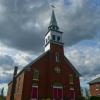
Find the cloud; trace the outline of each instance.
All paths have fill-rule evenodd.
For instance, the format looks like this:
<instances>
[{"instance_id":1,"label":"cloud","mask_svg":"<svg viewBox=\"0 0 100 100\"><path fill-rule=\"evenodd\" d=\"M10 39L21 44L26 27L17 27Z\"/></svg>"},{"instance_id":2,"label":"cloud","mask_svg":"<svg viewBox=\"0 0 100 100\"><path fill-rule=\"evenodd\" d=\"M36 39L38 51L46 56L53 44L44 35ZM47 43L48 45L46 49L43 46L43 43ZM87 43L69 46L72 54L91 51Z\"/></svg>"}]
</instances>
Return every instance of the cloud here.
<instances>
[{"instance_id":1,"label":"cloud","mask_svg":"<svg viewBox=\"0 0 100 100\"><path fill-rule=\"evenodd\" d=\"M8 55L0 55L0 65L7 64L8 66L8 64L12 66L12 65L14 62L12 58Z\"/></svg>"},{"instance_id":2,"label":"cloud","mask_svg":"<svg viewBox=\"0 0 100 100\"><path fill-rule=\"evenodd\" d=\"M30 62L32 61L32 58L36 58L38 56L34 54L32 55L21 51L10 48L7 47L2 44L0 44L1 47L2 45L2 48L0 48L0 68L1 68L6 71L14 69L14 66L19 66L19 69L21 69Z\"/></svg>"},{"instance_id":3,"label":"cloud","mask_svg":"<svg viewBox=\"0 0 100 100\"><path fill-rule=\"evenodd\" d=\"M56 16L58 24L60 28L60 30L64 32L63 36L63 40L65 44L65 48L68 50L65 49L66 55L75 66L85 79L92 77L99 74L100 58L100 37L99 39L100 33L100 1L98 0L45 0L0 0L0 75L2 75L1 80L0 87L5 85L6 82L11 79L13 73L14 65L18 65L20 70L28 63L38 56L42 50L43 52L44 50L43 46L44 44L44 36L47 31L48 31L48 27L51 15L51 11L50 4L54 4L56 6L55 11ZM88 40L87 42L85 41Z\"/></svg>"},{"instance_id":4,"label":"cloud","mask_svg":"<svg viewBox=\"0 0 100 100\"><path fill-rule=\"evenodd\" d=\"M67 48L66 51L66 55L73 64L81 74L82 76L83 77L87 80L91 79L90 78L95 76L99 74L100 72L99 73L100 67L100 61L99 63L100 59L100 44L97 43L99 42L94 43L93 41L87 41L90 42L89 44L85 45L83 44L82 46L82 43L79 43L78 45L71 47Z\"/></svg>"},{"instance_id":5,"label":"cloud","mask_svg":"<svg viewBox=\"0 0 100 100\"><path fill-rule=\"evenodd\" d=\"M63 38L66 45L64 46L68 46L73 45L83 40L88 39L94 39L94 38L99 30L100 29L99 25L100 23L100 19L99 21L100 14L98 8L93 9L92 4L89 3L89 0L84 0L86 1L80 0L68 0L69 4L64 3L64 0L58 0L54 1L50 0L46 1L47 0L34 0L36 1L31 0L27 1L28 0L10 0L8 1L4 0L2 5L6 8L5 9L4 11L7 13L4 13L5 20L0 24L0 38L1 42L8 46L15 48L19 50L38 53L38 52L43 51L44 39L44 35L47 31L47 30L49 23L51 14L51 10L49 6L50 3L54 3L56 7L55 11L57 18L58 23L62 31L64 31L64 38Z\"/></svg>"},{"instance_id":6,"label":"cloud","mask_svg":"<svg viewBox=\"0 0 100 100\"><path fill-rule=\"evenodd\" d=\"M36 55L32 55L25 53L21 51L6 47L6 46L0 43L0 91L4 86L5 92L4 90L6 96L7 90L7 85L12 79L15 65L16 66L18 66L18 73L21 69L22 71L22 68L28 64L28 63L32 61L32 59L36 57Z\"/></svg>"},{"instance_id":7,"label":"cloud","mask_svg":"<svg viewBox=\"0 0 100 100\"><path fill-rule=\"evenodd\" d=\"M12 81L12 74L11 73L3 72L4 73L0 74L0 84L4 83L8 83L11 79Z\"/></svg>"}]
</instances>

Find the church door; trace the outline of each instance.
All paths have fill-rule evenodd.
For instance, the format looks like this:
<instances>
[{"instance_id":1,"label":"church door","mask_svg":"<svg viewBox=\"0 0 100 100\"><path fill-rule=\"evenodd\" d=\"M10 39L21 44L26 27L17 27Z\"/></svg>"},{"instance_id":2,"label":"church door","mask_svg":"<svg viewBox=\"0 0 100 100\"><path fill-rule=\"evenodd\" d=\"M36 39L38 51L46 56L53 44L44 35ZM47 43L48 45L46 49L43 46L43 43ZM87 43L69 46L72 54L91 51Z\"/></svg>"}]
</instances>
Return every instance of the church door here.
<instances>
[{"instance_id":1,"label":"church door","mask_svg":"<svg viewBox=\"0 0 100 100\"><path fill-rule=\"evenodd\" d=\"M61 100L63 99L63 88L61 87L55 87L54 85L53 90L53 100L58 100L56 99Z\"/></svg>"},{"instance_id":2,"label":"church door","mask_svg":"<svg viewBox=\"0 0 100 100\"><path fill-rule=\"evenodd\" d=\"M74 91L70 91L69 94L69 100L75 100L75 92Z\"/></svg>"},{"instance_id":3,"label":"church door","mask_svg":"<svg viewBox=\"0 0 100 100\"><path fill-rule=\"evenodd\" d=\"M38 98L38 86L32 86L32 100L37 100Z\"/></svg>"}]
</instances>

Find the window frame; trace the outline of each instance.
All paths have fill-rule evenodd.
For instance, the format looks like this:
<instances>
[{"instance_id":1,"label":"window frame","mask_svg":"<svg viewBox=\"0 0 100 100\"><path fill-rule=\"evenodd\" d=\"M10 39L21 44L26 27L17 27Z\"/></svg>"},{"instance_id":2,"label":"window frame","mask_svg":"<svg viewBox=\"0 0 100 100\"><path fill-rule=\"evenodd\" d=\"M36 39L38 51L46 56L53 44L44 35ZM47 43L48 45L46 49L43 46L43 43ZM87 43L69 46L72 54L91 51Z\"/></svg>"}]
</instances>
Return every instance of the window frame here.
<instances>
[{"instance_id":1,"label":"window frame","mask_svg":"<svg viewBox=\"0 0 100 100\"><path fill-rule=\"evenodd\" d=\"M56 52L56 62L60 62L60 53L58 52Z\"/></svg>"},{"instance_id":2,"label":"window frame","mask_svg":"<svg viewBox=\"0 0 100 100\"><path fill-rule=\"evenodd\" d=\"M100 85L98 84L97 83L95 87L96 91L100 90Z\"/></svg>"},{"instance_id":3,"label":"window frame","mask_svg":"<svg viewBox=\"0 0 100 100\"><path fill-rule=\"evenodd\" d=\"M39 80L39 76L40 74L39 70L35 68L33 72L33 80Z\"/></svg>"},{"instance_id":4,"label":"window frame","mask_svg":"<svg viewBox=\"0 0 100 100\"><path fill-rule=\"evenodd\" d=\"M55 41L56 41L56 35L52 35L52 40Z\"/></svg>"},{"instance_id":5,"label":"window frame","mask_svg":"<svg viewBox=\"0 0 100 100\"><path fill-rule=\"evenodd\" d=\"M70 74L69 77L69 84L74 84L74 78L73 74Z\"/></svg>"},{"instance_id":6,"label":"window frame","mask_svg":"<svg viewBox=\"0 0 100 100\"><path fill-rule=\"evenodd\" d=\"M57 36L57 40L59 43L61 39L60 36Z\"/></svg>"}]
</instances>

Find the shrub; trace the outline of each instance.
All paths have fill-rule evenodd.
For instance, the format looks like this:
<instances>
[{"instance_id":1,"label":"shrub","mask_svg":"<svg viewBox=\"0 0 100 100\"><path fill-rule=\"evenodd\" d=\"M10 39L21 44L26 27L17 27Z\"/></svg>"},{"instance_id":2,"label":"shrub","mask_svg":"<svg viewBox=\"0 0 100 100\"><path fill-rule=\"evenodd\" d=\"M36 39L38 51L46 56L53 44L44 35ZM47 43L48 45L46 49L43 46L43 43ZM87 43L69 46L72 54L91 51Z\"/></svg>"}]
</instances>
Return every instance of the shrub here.
<instances>
[{"instance_id":1,"label":"shrub","mask_svg":"<svg viewBox=\"0 0 100 100\"><path fill-rule=\"evenodd\" d=\"M85 97L81 96L76 99L77 100L86 100Z\"/></svg>"},{"instance_id":2,"label":"shrub","mask_svg":"<svg viewBox=\"0 0 100 100\"><path fill-rule=\"evenodd\" d=\"M95 96L93 96L89 98L91 99L89 100L100 100L100 97Z\"/></svg>"}]
</instances>

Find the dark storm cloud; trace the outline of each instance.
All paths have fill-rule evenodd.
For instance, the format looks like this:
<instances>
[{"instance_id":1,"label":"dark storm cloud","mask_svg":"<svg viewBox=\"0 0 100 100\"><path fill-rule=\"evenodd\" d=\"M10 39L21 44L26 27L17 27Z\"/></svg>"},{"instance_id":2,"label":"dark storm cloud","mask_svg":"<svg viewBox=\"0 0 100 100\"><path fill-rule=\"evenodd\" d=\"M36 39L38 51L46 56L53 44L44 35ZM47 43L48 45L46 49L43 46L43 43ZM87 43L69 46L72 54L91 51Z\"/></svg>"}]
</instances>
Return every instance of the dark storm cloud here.
<instances>
[{"instance_id":1,"label":"dark storm cloud","mask_svg":"<svg viewBox=\"0 0 100 100\"><path fill-rule=\"evenodd\" d=\"M6 65L11 65L15 62L14 61L9 55L0 55L0 64L1 66L5 64Z\"/></svg>"},{"instance_id":2,"label":"dark storm cloud","mask_svg":"<svg viewBox=\"0 0 100 100\"><path fill-rule=\"evenodd\" d=\"M87 76L87 77L92 76L90 77L95 76L99 74L100 74L100 68L99 64L97 65L94 66L96 67L92 66L90 67L92 68L89 68L85 66L83 66L81 65L79 69L78 67L78 70L81 74L82 77ZM83 69L85 70L82 70Z\"/></svg>"},{"instance_id":3,"label":"dark storm cloud","mask_svg":"<svg viewBox=\"0 0 100 100\"><path fill-rule=\"evenodd\" d=\"M87 45L87 47L85 43L85 46L80 44L76 46L70 47L69 50L68 48L66 52L67 52L66 54L69 59L77 69L80 73L82 77L92 77L97 75L100 74L100 44L96 44L96 42L94 46L92 42L92 45Z\"/></svg>"},{"instance_id":4,"label":"dark storm cloud","mask_svg":"<svg viewBox=\"0 0 100 100\"><path fill-rule=\"evenodd\" d=\"M12 74L11 74L4 72L0 77L0 84L4 83L8 83L12 78Z\"/></svg>"},{"instance_id":5,"label":"dark storm cloud","mask_svg":"<svg viewBox=\"0 0 100 100\"><path fill-rule=\"evenodd\" d=\"M43 27L41 27L43 30L40 29L40 31L36 26L35 28L35 24L37 24L38 18L40 16L42 16L38 14L43 11L47 11L42 9L44 9L43 6L45 3L46 2L42 2L38 0L39 1L35 0L34 3L32 0L26 1L28 0L11 0L3 2L4 3L6 7L6 11L4 17L5 15L5 19L0 25L0 38L1 42L2 42L7 45L22 50L31 51L35 52L40 51L43 45L43 40L44 32L46 32ZM30 25L27 23L32 23L32 25L31 26L27 26ZM29 31L28 27L31 27ZM29 8L32 6L34 8ZM42 4L42 8L41 10L41 6Z\"/></svg>"},{"instance_id":6,"label":"dark storm cloud","mask_svg":"<svg viewBox=\"0 0 100 100\"><path fill-rule=\"evenodd\" d=\"M100 31L100 10L99 10L95 8L94 9L92 5L90 5L90 1L88 0L85 1L79 0L75 2L77 3L75 4L77 4L78 1L80 3L80 5L73 5L71 6L74 6L75 9L73 9L73 12L69 12L71 11L69 10L70 11L65 13L69 13L64 15L65 16L63 20L65 20L66 17L66 23L63 24L64 30L66 35L64 36L64 40L67 46L68 44L69 46L77 43L83 40L90 39L94 39L94 37L96 37L97 32ZM75 0L71 0L74 1L75 1ZM82 5L81 3L82 1Z\"/></svg>"},{"instance_id":7,"label":"dark storm cloud","mask_svg":"<svg viewBox=\"0 0 100 100\"><path fill-rule=\"evenodd\" d=\"M48 2L49 1L54 2L51 0L7 0L9 1L4 0L3 3L2 3L5 8L6 9L4 13L3 12L4 19L0 24L0 41L6 45L23 51L41 52L39 51L43 50L44 39L44 35L47 31L48 23L49 25L48 21L50 18L50 10ZM99 31L100 27L100 18L99 20L100 14L98 10L91 7L93 6L88 4L89 0L84 1L80 0L78 0L76 3L75 0L70 0L69 6L62 3L63 4L59 6L56 11L57 20L62 31L64 31L64 40L65 46L69 46L77 43L85 39L92 39L96 36L96 32ZM54 3L55 5L64 0L56 0Z\"/></svg>"},{"instance_id":8,"label":"dark storm cloud","mask_svg":"<svg viewBox=\"0 0 100 100\"><path fill-rule=\"evenodd\" d=\"M11 56L7 55L0 55L0 68L4 70L4 71L11 70L12 70L13 66L15 66L15 64L14 60Z\"/></svg>"}]
</instances>

